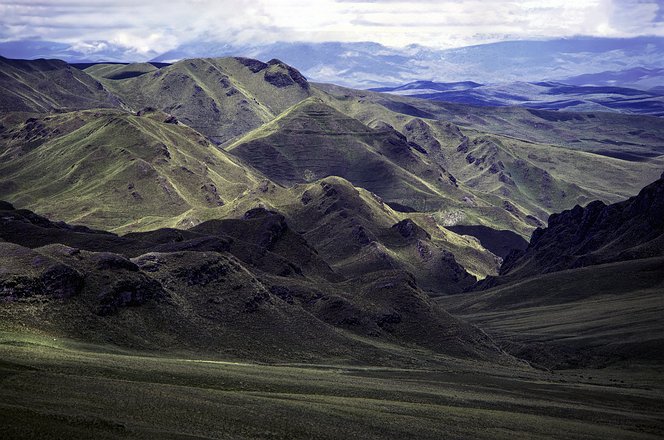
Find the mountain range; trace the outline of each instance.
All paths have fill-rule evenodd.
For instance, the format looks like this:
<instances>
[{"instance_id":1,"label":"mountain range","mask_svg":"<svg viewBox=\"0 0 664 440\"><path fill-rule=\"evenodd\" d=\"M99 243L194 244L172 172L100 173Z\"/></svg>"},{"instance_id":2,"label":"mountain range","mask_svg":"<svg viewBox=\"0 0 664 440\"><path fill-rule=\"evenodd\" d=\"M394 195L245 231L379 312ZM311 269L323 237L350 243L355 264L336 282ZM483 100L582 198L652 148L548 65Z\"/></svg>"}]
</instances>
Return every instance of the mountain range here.
<instances>
[{"instance_id":1,"label":"mountain range","mask_svg":"<svg viewBox=\"0 0 664 440\"><path fill-rule=\"evenodd\" d=\"M584 81L596 81L600 84L615 81L609 79L614 72L604 72L604 75L583 75L565 79L561 82L520 82L505 84L487 85L471 82L442 83L427 81L417 81L395 87L380 87L371 90L420 98L485 106L520 106L530 108L549 110L620 112L664 116L664 91L659 85L646 90L621 86L585 84ZM660 75L662 69L645 72L655 74ZM630 75L620 76L627 82Z\"/></svg>"},{"instance_id":2,"label":"mountain range","mask_svg":"<svg viewBox=\"0 0 664 440\"><path fill-rule=\"evenodd\" d=\"M662 435L660 371L664 346L663 289L664 124L659 116L613 112L590 106L572 112L522 106L489 106L414 97L309 81L298 69L275 57L265 61L243 57L169 59L175 52L146 63L71 63L55 60L0 59L0 361L1 420L17 438L49 435L84 437L93 430L103 437L202 437L214 427L228 437L306 438L328 426L322 437L405 437L421 431L421 438L441 438L440 417L454 413L454 437L513 437L515 416L524 418L521 434L627 438ZM452 83L415 83L394 92L430 89L438 93L490 90L473 77ZM79 406L93 392L119 401L117 414L108 414L103 399ZM313 421L296 416L312 406L321 414ZM161 405L184 411L161 419ZM252 414L228 410L234 398ZM542 81L524 86L552 89L562 86ZM592 39L578 50L605 50ZM641 42L624 47L641 58ZM252 418L265 417L265 432ZM471 57L475 48L455 55Z\"/></svg>"},{"instance_id":3,"label":"mountain range","mask_svg":"<svg viewBox=\"0 0 664 440\"><path fill-rule=\"evenodd\" d=\"M163 53L151 52L141 55L109 41L96 41L78 45L36 40L0 42L0 55L10 58L34 59L39 58L58 58L71 63L148 61L170 63L189 58L242 56L264 60L277 58L295 67L313 81L328 82L358 88L397 86L417 80L430 80L439 82L474 81L481 83L496 83L558 81L585 74L584 84L623 86L649 89L663 84L661 74L664 45L663 37L613 38L577 37L551 40L509 41L457 48L443 49L412 45L401 48L393 48L370 42L343 43L339 42L314 43L278 42L263 45L249 44L240 45L202 39L191 41ZM648 69L646 73L636 73L641 68Z\"/></svg>"}]
</instances>

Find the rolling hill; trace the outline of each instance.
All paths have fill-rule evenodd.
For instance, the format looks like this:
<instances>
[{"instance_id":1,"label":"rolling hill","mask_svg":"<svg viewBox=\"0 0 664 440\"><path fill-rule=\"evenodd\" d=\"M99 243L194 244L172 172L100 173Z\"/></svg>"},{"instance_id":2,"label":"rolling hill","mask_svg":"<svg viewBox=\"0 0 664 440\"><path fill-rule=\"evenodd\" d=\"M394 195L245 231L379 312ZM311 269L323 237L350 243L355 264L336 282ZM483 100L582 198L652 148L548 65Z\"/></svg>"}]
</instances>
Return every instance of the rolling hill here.
<instances>
[{"instance_id":1,"label":"rolling hill","mask_svg":"<svg viewBox=\"0 0 664 440\"><path fill-rule=\"evenodd\" d=\"M121 106L119 100L105 89L100 83L88 75L60 60L36 60L32 61L8 59L0 56L0 112L20 111L29 112L44 112L73 110L95 108L112 108Z\"/></svg>"},{"instance_id":2,"label":"rolling hill","mask_svg":"<svg viewBox=\"0 0 664 440\"><path fill-rule=\"evenodd\" d=\"M221 206L262 181L264 177L243 166L213 145L199 133L174 121L171 116L157 111L148 111L136 116L120 110L97 109L13 120L12 128L2 133L2 161L0 168L2 194L21 206L37 209L53 217L108 229L136 229L152 223L166 222L196 206Z\"/></svg>"},{"instance_id":3,"label":"rolling hill","mask_svg":"<svg viewBox=\"0 0 664 440\"><path fill-rule=\"evenodd\" d=\"M126 74L109 78L105 68L92 66L84 70L98 79L128 106L135 111L150 107L172 114L181 121L206 136L214 143L220 144L272 120L282 111L309 96L309 84L299 72L275 59L267 63L243 58L224 58L220 59L193 59L181 61L159 69L151 69L151 64L142 64L137 67L129 66L121 67L126 72L146 72L135 76Z\"/></svg>"}]
</instances>

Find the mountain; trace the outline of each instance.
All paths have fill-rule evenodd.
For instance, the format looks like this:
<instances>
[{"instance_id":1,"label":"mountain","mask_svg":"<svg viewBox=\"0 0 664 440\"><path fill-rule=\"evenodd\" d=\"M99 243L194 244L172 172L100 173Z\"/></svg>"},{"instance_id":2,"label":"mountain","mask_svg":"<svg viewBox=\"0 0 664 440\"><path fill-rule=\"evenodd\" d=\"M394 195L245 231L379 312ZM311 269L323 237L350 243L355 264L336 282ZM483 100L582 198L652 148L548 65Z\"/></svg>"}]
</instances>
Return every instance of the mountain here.
<instances>
[{"instance_id":1,"label":"mountain","mask_svg":"<svg viewBox=\"0 0 664 440\"><path fill-rule=\"evenodd\" d=\"M644 188L638 195L620 203L608 205L598 201L583 208L578 206L550 217L547 228L536 229L526 250L513 250L504 260L498 277L489 277L477 284L471 293L437 299L446 309L490 331L504 349L512 354L548 368L602 367L623 362L661 362L664 343L664 328L659 317L664 310L662 291L664 285L664 173L661 178Z\"/></svg>"},{"instance_id":2,"label":"mountain","mask_svg":"<svg viewBox=\"0 0 664 440\"><path fill-rule=\"evenodd\" d=\"M556 80L577 75L624 69L626 65L648 68L663 68L660 55L664 49L664 40L660 37L642 37L630 39L577 37L572 38L536 41L509 41L449 49L438 49L414 45L401 48L388 48L375 43L276 43L264 46L236 48L234 53L261 59L278 58L302 71L304 75L317 82L332 82L336 84L362 88L392 86L422 79L430 79L441 82L470 81L481 83L494 82L499 77L501 82ZM230 52L228 46L196 41L182 46L157 57L152 61L170 61L185 58L205 56L227 56Z\"/></svg>"},{"instance_id":3,"label":"mountain","mask_svg":"<svg viewBox=\"0 0 664 440\"><path fill-rule=\"evenodd\" d=\"M77 97L73 86L41 87L45 76L28 74L32 62L9 62L20 75L7 75L0 99L10 107L0 112L0 201L0 249L0 422L10 438L213 438L572 438L661 438L664 261L663 246L664 126L660 117L591 111L573 112L449 103L309 82L298 70L277 60L227 59L188 59L170 64L83 64L70 73L110 97L109 102ZM60 62L35 62L55 66L54 78L74 67ZM38 106L34 102L63 102L68 105Z\"/></svg>"},{"instance_id":4,"label":"mountain","mask_svg":"<svg viewBox=\"0 0 664 440\"><path fill-rule=\"evenodd\" d=\"M104 89L100 83L84 73L60 60L11 60L0 56L0 93L3 97L0 101L0 111L4 113L10 111L47 112L55 110L63 111L76 109L105 108L119 107L120 103L117 98Z\"/></svg>"},{"instance_id":5,"label":"mountain","mask_svg":"<svg viewBox=\"0 0 664 440\"><path fill-rule=\"evenodd\" d=\"M282 114L275 120L246 135L227 147L227 151L255 167L276 182L286 186L313 180L320 177L337 176L347 179L355 185L376 193L388 202L407 204L409 200L449 197L460 199L466 194L458 189L453 179L445 170L428 160L424 150L415 143L409 144L403 135L387 125L373 129L327 105L319 98L311 98L301 102Z\"/></svg>"},{"instance_id":6,"label":"mountain","mask_svg":"<svg viewBox=\"0 0 664 440\"><path fill-rule=\"evenodd\" d=\"M489 85L483 85L475 83L438 83L426 81L416 81L401 86L376 88L372 91L392 93L419 98L484 106L519 106L537 109L575 111L579 112L592 111L609 111L664 116L664 95L655 89L643 90L613 85L576 85L553 81L531 83L523 82ZM588 80L602 75L587 75ZM583 83L581 75L576 81ZM612 82L608 79L601 82Z\"/></svg>"},{"instance_id":7,"label":"mountain","mask_svg":"<svg viewBox=\"0 0 664 440\"><path fill-rule=\"evenodd\" d=\"M150 106L174 115L181 121L205 135L216 144L220 144L272 120L283 111L310 95L309 84L299 72L275 59L267 63L243 58L225 58L221 59L192 59L175 63L158 69L149 64L142 64L137 67L127 67L124 74L108 76L107 70L93 65L85 70L94 76L135 112Z\"/></svg>"},{"instance_id":8,"label":"mountain","mask_svg":"<svg viewBox=\"0 0 664 440\"><path fill-rule=\"evenodd\" d=\"M11 126L1 133L0 186L4 197L11 197L12 202L39 210L51 216L107 229L135 229L156 223L169 222L194 207L208 207L224 205L251 187L256 186L265 178L241 165L234 159L214 146L203 136L189 127L180 124L171 116L158 111L145 111L136 115L119 110L98 109L14 119L12 114L3 115L2 123Z\"/></svg>"},{"instance_id":9,"label":"mountain","mask_svg":"<svg viewBox=\"0 0 664 440\"><path fill-rule=\"evenodd\" d=\"M525 250L514 252L507 256L501 267L499 277L485 280L482 285L489 286L510 282L534 275L599 264L645 258L664 256L664 173L658 180L647 186L636 196L619 203L608 205L600 201L593 202L584 207L576 206L572 209L551 216L548 221L548 227L535 230L528 246Z\"/></svg>"},{"instance_id":10,"label":"mountain","mask_svg":"<svg viewBox=\"0 0 664 440\"><path fill-rule=\"evenodd\" d=\"M387 47L371 42L276 43L260 45L248 43L240 45L202 39L191 41L163 53L140 54L108 41L91 41L72 46L60 43L44 41L12 41L0 43L0 54L10 58L58 58L70 62L138 61L173 62L191 58L241 56L265 60L277 58L296 68L313 81L326 82L360 88L394 86L424 79L440 82L473 81L480 83L496 82L497 77L501 82L560 80L580 75L626 70L633 68L660 69L664 66L661 61L664 45L662 37L613 38L573 37L553 40L509 41L457 48L443 49L414 45L398 48Z\"/></svg>"},{"instance_id":11,"label":"mountain","mask_svg":"<svg viewBox=\"0 0 664 440\"><path fill-rule=\"evenodd\" d=\"M462 357L510 362L480 331L454 318L435 305L417 286L412 276L400 270L386 269L345 280L334 273L300 235L290 229L283 216L261 209L250 210L241 219L208 221L188 230L159 230L123 236L52 222L27 210L17 210L2 201L0 229L3 271L0 277L3 329L16 328L72 337L89 342L111 342L121 347L150 350L186 350L232 357L288 361L296 359L324 361L341 355L365 362L371 357L390 359L389 353L358 335L391 344L415 344L433 352ZM164 327L164 321L178 324Z\"/></svg>"},{"instance_id":12,"label":"mountain","mask_svg":"<svg viewBox=\"0 0 664 440\"><path fill-rule=\"evenodd\" d=\"M561 82L571 85L584 86L613 86L633 88L643 90L652 90L662 86L664 82L664 69L660 68L655 68L633 67L634 68L594 73L588 73L562 79Z\"/></svg>"},{"instance_id":13,"label":"mountain","mask_svg":"<svg viewBox=\"0 0 664 440\"><path fill-rule=\"evenodd\" d=\"M25 115L10 111L2 116L3 168L2 193L13 202L70 221L86 223L94 227L124 231L188 225L233 211L235 201L273 179L285 185L341 174L355 186L366 187L402 212L422 211L431 214L441 226L480 225L496 230L510 230L526 237L552 213L597 199L614 202L636 193L645 183L661 173L661 147L664 134L659 118L599 113L568 113L516 108L487 108L431 101L309 83L298 72L282 63L232 58L213 60L189 60L170 65L88 65L80 75L94 74L124 107L120 111L73 112L55 116ZM106 177L84 193L90 195L74 201L65 190L72 175L67 172L76 150L79 173L95 175L101 170L124 170L113 183ZM141 177L142 190L127 189L136 179L128 174L140 158L158 171L158 178ZM53 192L42 196L27 187L34 184L29 165L49 158L62 166L43 168L36 181ZM105 145L97 154L117 153L100 159L85 153L86 137L94 129ZM228 167L206 176L209 155L205 151L213 152ZM197 166L185 164L185 151L195 151ZM183 151L170 161L161 145ZM154 195L165 193L168 188L169 203L153 199ZM129 155L124 144L130 137L136 146ZM128 217L124 224L119 224L114 209ZM269 195L256 203L272 204ZM221 142L225 151L207 145ZM183 176L190 172L197 176L193 181ZM363 159L349 161L349 153ZM237 202L247 210L256 207ZM149 144L161 152L156 157ZM74 144L61 156L63 147ZM267 140L275 145L260 147ZM281 164L275 169L273 158Z\"/></svg>"}]
</instances>

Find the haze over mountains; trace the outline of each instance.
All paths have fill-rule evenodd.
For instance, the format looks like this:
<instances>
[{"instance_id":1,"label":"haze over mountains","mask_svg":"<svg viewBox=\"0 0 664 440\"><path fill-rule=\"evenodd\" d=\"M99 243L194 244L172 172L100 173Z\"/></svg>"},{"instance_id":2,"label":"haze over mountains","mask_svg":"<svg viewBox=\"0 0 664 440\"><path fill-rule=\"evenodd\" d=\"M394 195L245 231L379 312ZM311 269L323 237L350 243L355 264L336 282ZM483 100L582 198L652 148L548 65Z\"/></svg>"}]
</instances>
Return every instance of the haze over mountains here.
<instances>
[{"instance_id":1,"label":"haze over mountains","mask_svg":"<svg viewBox=\"0 0 664 440\"><path fill-rule=\"evenodd\" d=\"M58 58L72 63L149 61L169 63L188 58L238 56L267 60L277 58L296 68L312 81L327 82L359 88L398 86L409 82L422 80L442 82L471 81L482 83L496 83L558 81L574 85L609 85L631 87L646 90L663 84L661 71L656 69L663 69L664 37L612 38L576 37L538 41L510 41L449 49L438 49L415 45L399 48L390 48L373 42L353 43L296 43L280 42L264 45L240 45L226 44L215 41L194 41L164 53L138 59L119 46L107 41L78 46L46 41L9 41L0 43L0 54L9 58L33 59L38 58ZM582 84L563 80L585 74ZM639 67L647 70L638 72Z\"/></svg>"},{"instance_id":2,"label":"haze over mountains","mask_svg":"<svg viewBox=\"0 0 664 440\"><path fill-rule=\"evenodd\" d=\"M244 57L190 58L187 46L149 62L129 64L0 59L0 350L4 355L0 371L11 379L0 384L9 397L0 406L17 438L51 432L82 437L92 429L110 437L206 435L212 426L231 437L304 438L352 412L343 435L400 438L421 430L423 438L441 438L440 414L455 413L454 436L465 438L501 432L513 437L513 416L526 417L518 432L632 438L661 436L661 364L664 351L662 237L664 122L654 115L604 111L625 88L603 95L604 105L591 100L550 110L542 97L563 86L549 82L523 83L540 107L514 106L510 98L468 76L455 83L418 83L414 86L450 95L462 90L511 104L501 107L412 97L315 82L281 58L297 52L311 73L320 62L295 43L263 61ZM463 69L491 62L496 72L507 72L509 62L486 54L521 53L533 69L522 72L530 80L549 68L555 53L563 75L576 75L574 58L591 52L588 63L603 72L632 63L641 65L662 47L659 38L624 40L621 55L609 54L616 41L595 40L507 43L437 54L411 46L409 58L372 45L309 46L338 63L375 57L335 72L344 83L380 84L388 75L405 80L404 66L415 61L411 74L439 55ZM44 390L64 379L69 403L100 387L107 396L131 396L131 402L183 400L184 414L200 414L186 423L167 420L160 429L156 417L143 412L108 415L92 403L79 415L77 405L51 409L50 396L31 393L34 377L44 381ZM267 432L233 411L219 426L220 396L274 409L281 416L266 421ZM279 423L313 406L322 414L315 427ZM415 395L393 391L405 379ZM659 102L655 91L637 96L644 101ZM623 374L637 364L638 379ZM152 390L138 398L134 386ZM618 72L591 81L613 81ZM655 60L647 72L660 72Z\"/></svg>"}]
</instances>

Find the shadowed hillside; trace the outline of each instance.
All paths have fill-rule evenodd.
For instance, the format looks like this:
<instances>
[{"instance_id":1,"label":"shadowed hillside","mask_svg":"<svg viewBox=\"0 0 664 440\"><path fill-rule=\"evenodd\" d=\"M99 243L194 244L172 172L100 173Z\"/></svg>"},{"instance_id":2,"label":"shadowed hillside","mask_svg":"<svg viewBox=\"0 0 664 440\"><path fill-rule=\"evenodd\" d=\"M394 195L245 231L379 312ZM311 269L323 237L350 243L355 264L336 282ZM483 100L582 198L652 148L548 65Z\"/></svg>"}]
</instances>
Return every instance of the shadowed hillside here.
<instances>
[{"instance_id":1,"label":"shadowed hillside","mask_svg":"<svg viewBox=\"0 0 664 440\"><path fill-rule=\"evenodd\" d=\"M498 277L489 277L474 287L485 290L439 299L440 304L462 317L480 325L501 341L501 346L514 355L548 367L558 368L595 367L630 361L661 362L664 343L664 326L660 317L664 309L664 246L662 240L664 232L664 176L643 189L638 195L622 202L610 205L596 202L551 216L548 228L535 230L528 248L511 252L504 261Z\"/></svg>"},{"instance_id":2,"label":"shadowed hillside","mask_svg":"<svg viewBox=\"0 0 664 440\"><path fill-rule=\"evenodd\" d=\"M164 230L119 236L64 224L55 224L28 211L15 209L3 202L0 229L3 271L0 276L3 307L0 312L3 330L23 329L98 343L107 341L120 346L154 351L178 349L238 358L290 361L346 358L354 362L404 362L402 355L393 356L381 344L396 345L413 344L437 354L511 362L481 331L447 314L421 291L412 275L399 270L383 269L344 280L331 269L305 239L289 228L283 216L260 209L247 212L242 219L205 222L188 231Z\"/></svg>"}]
</instances>

